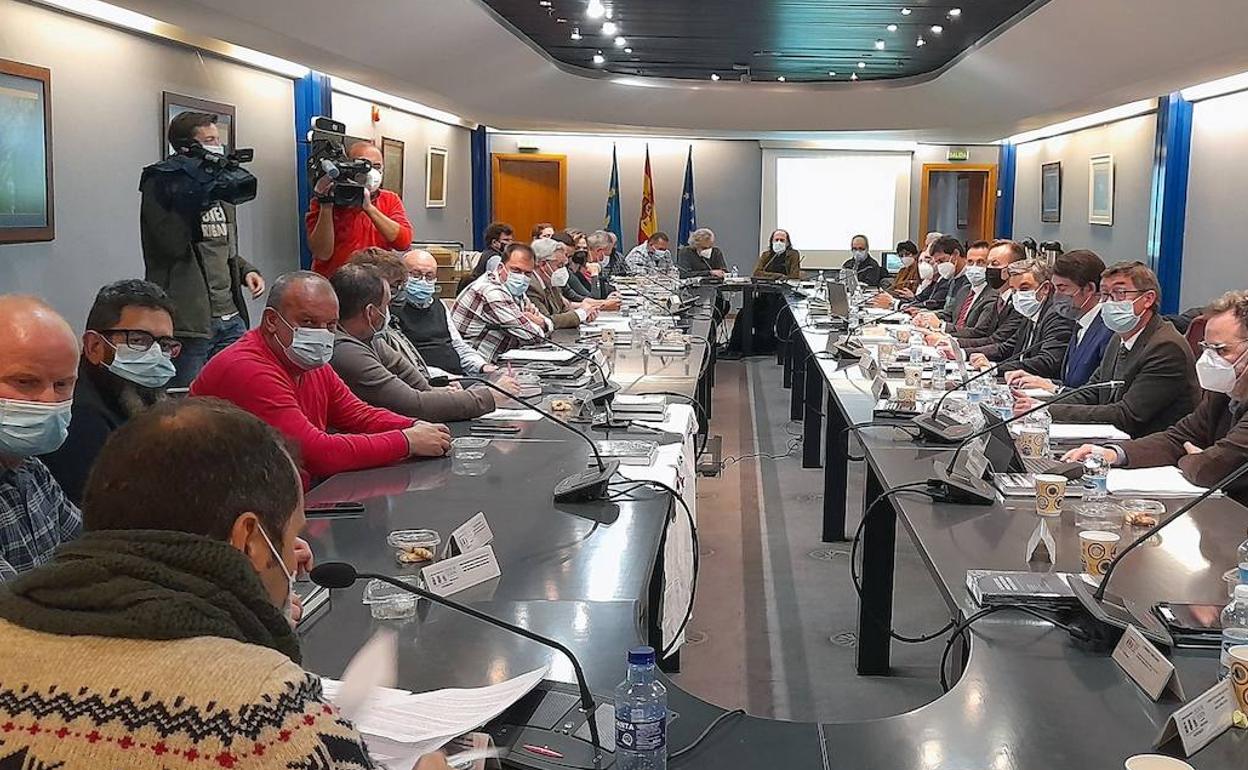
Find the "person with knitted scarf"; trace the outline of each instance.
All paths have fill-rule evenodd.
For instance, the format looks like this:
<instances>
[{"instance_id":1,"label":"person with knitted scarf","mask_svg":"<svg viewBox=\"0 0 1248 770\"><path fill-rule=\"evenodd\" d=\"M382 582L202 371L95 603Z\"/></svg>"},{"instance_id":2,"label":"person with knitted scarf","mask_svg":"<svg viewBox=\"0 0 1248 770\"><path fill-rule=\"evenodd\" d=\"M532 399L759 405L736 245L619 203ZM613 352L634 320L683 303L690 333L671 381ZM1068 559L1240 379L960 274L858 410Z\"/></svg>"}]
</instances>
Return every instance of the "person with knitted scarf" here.
<instances>
[{"instance_id":1,"label":"person with knitted scarf","mask_svg":"<svg viewBox=\"0 0 1248 770\"><path fill-rule=\"evenodd\" d=\"M304 768L308 770L353 770L374 767L359 732L323 696L319 677L302 669L299 643L289 619L290 580L298 560L295 539L304 522L302 488L295 461L276 431L246 412L213 398L159 404L118 428L100 453L83 492L84 535L58 549L52 561L0 586L0 767L80 769L111 767L145 770L196 768ZM418 770L446 770L445 758L438 754L422 757Z\"/></svg>"}]
</instances>

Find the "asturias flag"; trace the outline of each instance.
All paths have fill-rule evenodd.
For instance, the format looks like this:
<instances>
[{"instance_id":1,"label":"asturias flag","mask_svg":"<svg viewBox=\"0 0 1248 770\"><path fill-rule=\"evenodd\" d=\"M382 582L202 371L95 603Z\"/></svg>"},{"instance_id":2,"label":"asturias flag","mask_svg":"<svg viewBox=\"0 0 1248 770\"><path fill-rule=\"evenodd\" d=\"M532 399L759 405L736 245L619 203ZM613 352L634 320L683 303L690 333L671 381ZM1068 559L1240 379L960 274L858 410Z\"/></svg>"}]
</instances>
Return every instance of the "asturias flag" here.
<instances>
[{"instance_id":1,"label":"asturias flag","mask_svg":"<svg viewBox=\"0 0 1248 770\"><path fill-rule=\"evenodd\" d=\"M613 145L613 159L604 222L604 229L615 234L618 244L623 250L627 251L622 234L622 222L619 192L619 175L615 148Z\"/></svg>"},{"instance_id":2,"label":"asturias flag","mask_svg":"<svg viewBox=\"0 0 1248 770\"><path fill-rule=\"evenodd\" d=\"M659 229L653 187L650 159L647 144L646 149L641 206L638 231L638 243L644 242Z\"/></svg>"},{"instance_id":3,"label":"asturias flag","mask_svg":"<svg viewBox=\"0 0 1248 770\"><path fill-rule=\"evenodd\" d=\"M684 179L679 227L678 244L682 246L688 245L690 234L697 229L692 160L692 147L690 145Z\"/></svg>"}]
</instances>

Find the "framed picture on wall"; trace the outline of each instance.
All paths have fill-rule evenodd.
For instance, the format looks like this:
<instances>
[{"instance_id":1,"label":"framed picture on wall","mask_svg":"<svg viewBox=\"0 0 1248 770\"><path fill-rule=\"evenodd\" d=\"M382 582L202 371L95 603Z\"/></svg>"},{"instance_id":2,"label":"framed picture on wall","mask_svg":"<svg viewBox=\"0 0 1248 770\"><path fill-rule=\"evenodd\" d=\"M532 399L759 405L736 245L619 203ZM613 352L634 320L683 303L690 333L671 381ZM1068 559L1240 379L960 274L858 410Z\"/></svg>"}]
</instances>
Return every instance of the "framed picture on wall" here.
<instances>
[{"instance_id":1,"label":"framed picture on wall","mask_svg":"<svg viewBox=\"0 0 1248 770\"><path fill-rule=\"evenodd\" d=\"M403 197L404 179L404 161L405 155L404 142L394 139L382 137L383 172L381 188L393 192L401 198Z\"/></svg>"},{"instance_id":2,"label":"framed picture on wall","mask_svg":"<svg viewBox=\"0 0 1248 770\"><path fill-rule=\"evenodd\" d=\"M160 145L162 149L161 158L165 157L174 151L167 139L167 131L171 120L179 114L189 111L201 112L217 115L217 125L222 145L228 153L236 149L236 140L237 128L235 107L229 104L167 92L162 92L162 120L160 126Z\"/></svg>"},{"instance_id":3,"label":"framed picture on wall","mask_svg":"<svg viewBox=\"0 0 1248 770\"><path fill-rule=\"evenodd\" d=\"M51 86L49 69L0 59L0 243L36 242L54 240L54 222L53 165L51 135Z\"/></svg>"},{"instance_id":4,"label":"framed picture on wall","mask_svg":"<svg viewBox=\"0 0 1248 770\"><path fill-rule=\"evenodd\" d=\"M1061 162L1044 163L1041 168L1041 223L1061 223L1062 184Z\"/></svg>"},{"instance_id":5,"label":"framed picture on wall","mask_svg":"<svg viewBox=\"0 0 1248 770\"><path fill-rule=\"evenodd\" d=\"M1113 226L1114 172L1113 156L1108 154L1091 157L1089 177L1089 224Z\"/></svg>"},{"instance_id":6,"label":"framed picture on wall","mask_svg":"<svg viewBox=\"0 0 1248 770\"><path fill-rule=\"evenodd\" d=\"M444 148L430 146L427 155L426 208L442 208L446 207L447 161L448 151Z\"/></svg>"}]
</instances>

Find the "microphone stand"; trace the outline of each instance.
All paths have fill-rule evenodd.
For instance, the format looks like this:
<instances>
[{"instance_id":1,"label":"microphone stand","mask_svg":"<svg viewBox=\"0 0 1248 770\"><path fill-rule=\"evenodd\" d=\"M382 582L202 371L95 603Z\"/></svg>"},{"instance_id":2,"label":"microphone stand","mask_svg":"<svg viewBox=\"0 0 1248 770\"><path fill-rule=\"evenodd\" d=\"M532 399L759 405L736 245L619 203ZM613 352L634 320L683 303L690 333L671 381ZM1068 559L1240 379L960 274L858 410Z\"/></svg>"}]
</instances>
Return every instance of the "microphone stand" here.
<instances>
[{"instance_id":1,"label":"microphone stand","mask_svg":"<svg viewBox=\"0 0 1248 770\"><path fill-rule=\"evenodd\" d=\"M596 370L601 380L601 387L595 391L592 399L594 403L609 403L619 391L620 387L608 379L604 369L592 356L560 343L554 340L553 335L546 340L548 344L567 352L586 362Z\"/></svg>"},{"instance_id":2,"label":"microphone stand","mask_svg":"<svg viewBox=\"0 0 1248 770\"><path fill-rule=\"evenodd\" d=\"M912 423L920 430L918 438L926 439L938 443L953 444L974 436L962 436L968 426L962 423L948 424L940 420L940 410L945 400L955 391L964 389L974 382L998 371L1009 363L1017 362L1027 355L1041 348L1044 341L1038 341L1029 347L992 366L948 391L939 398L931 410L912 419Z\"/></svg>"}]
</instances>

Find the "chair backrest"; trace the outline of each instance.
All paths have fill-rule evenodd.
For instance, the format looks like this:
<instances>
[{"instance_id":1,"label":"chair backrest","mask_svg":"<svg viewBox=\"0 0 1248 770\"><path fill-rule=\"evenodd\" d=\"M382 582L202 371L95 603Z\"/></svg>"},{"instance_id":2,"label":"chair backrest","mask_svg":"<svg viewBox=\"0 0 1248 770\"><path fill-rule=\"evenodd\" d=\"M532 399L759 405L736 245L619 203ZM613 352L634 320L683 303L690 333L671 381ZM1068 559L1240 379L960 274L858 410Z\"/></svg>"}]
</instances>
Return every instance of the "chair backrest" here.
<instances>
[{"instance_id":1,"label":"chair backrest","mask_svg":"<svg viewBox=\"0 0 1248 770\"><path fill-rule=\"evenodd\" d=\"M1200 342L1204 340L1204 334L1207 323L1207 319L1203 314L1192 320L1184 336L1192 350L1194 356L1199 358L1202 353L1200 346Z\"/></svg>"}]
</instances>

